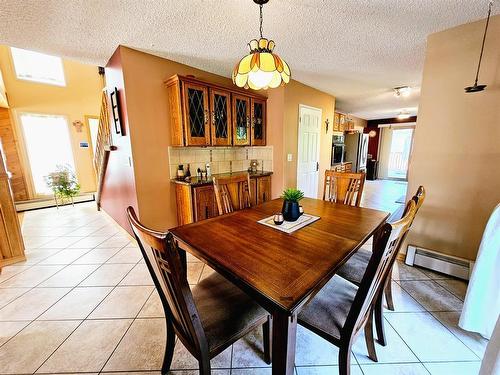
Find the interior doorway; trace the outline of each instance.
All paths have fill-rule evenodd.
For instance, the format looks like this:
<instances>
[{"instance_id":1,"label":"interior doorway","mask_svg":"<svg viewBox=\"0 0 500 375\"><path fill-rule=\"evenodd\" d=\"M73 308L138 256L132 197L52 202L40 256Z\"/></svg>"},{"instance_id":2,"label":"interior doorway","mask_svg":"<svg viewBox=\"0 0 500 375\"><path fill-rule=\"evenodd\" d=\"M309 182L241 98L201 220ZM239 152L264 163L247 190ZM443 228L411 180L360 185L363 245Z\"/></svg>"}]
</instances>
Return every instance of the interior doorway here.
<instances>
[{"instance_id":1,"label":"interior doorway","mask_svg":"<svg viewBox=\"0 0 500 375\"><path fill-rule=\"evenodd\" d=\"M317 198L318 194L320 143L320 137L322 113L321 109L311 107L303 105L299 105L298 149L297 158L297 188L303 191L306 197Z\"/></svg>"},{"instance_id":2,"label":"interior doorway","mask_svg":"<svg viewBox=\"0 0 500 375\"><path fill-rule=\"evenodd\" d=\"M75 166L69 131L68 122L65 116L32 114L25 113L20 115L21 124L24 137L24 142L28 159L32 185L35 197L40 197L51 195L52 191L46 184L45 177L56 170L60 166L66 166L75 172Z\"/></svg>"},{"instance_id":3,"label":"interior doorway","mask_svg":"<svg viewBox=\"0 0 500 375\"><path fill-rule=\"evenodd\" d=\"M414 130L414 126L388 126L390 127L383 127L380 145L380 154L379 177L383 179L387 179L407 181L408 167L412 144Z\"/></svg>"}]
</instances>

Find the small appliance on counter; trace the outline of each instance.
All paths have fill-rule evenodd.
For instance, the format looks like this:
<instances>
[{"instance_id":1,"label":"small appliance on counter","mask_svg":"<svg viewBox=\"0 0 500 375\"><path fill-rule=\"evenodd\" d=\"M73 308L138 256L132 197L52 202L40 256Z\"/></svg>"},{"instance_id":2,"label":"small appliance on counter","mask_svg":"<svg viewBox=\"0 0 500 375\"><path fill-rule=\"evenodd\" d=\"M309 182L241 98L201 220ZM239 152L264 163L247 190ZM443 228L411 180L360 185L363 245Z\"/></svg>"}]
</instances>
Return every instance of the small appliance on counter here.
<instances>
[{"instance_id":1,"label":"small appliance on counter","mask_svg":"<svg viewBox=\"0 0 500 375\"><path fill-rule=\"evenodd\" d=\"M366 172L367 165L368 147L369 138L368 134L360 133L354 133L352 134L347 134L344 139L345 143L345 160L352 162L352 172Z\"/></svg>"}]
</instances>

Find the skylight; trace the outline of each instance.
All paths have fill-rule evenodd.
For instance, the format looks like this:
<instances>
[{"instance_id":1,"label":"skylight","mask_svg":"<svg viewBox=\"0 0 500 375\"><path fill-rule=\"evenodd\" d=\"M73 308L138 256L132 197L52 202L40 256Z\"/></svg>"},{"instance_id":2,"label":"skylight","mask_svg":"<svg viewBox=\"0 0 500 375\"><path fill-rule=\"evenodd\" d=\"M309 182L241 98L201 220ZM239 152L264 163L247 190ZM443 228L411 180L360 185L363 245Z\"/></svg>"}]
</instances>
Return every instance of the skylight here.
<instances>
[{"instance_id":1,"label":"skylight","mask_svg":"<svg viewBox=\"0 0 500 375\"><path fill-rule=\"evenodd\" d=\"M66 85L63 66L61 58L36 52L26 50L12 47L11 49L16 75L18 79L61 86L65 86Z\"/></svg>"}]
</instances>

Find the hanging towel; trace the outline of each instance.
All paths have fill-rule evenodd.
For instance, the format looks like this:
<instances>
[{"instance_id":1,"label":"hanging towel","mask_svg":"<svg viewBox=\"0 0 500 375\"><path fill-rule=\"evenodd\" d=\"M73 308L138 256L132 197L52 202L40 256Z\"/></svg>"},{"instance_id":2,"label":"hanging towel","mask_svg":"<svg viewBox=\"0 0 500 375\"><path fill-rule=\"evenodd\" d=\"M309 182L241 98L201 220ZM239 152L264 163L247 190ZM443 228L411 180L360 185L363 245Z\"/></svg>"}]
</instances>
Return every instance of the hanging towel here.
<instances>
[{"instance_id":1,"label":"hanging towel","mask_svg":"<svg viewBox=\"0 0 500 375\"><path fill-rule=\"evenodd\" d=\"M485 338L490 339L494 328L500 313L500 204L496 206L490 217L483 235L477 257L470 280L462 312L459 323L460 327L465 330L479 333Z\"/></svg>"}]
</instances>

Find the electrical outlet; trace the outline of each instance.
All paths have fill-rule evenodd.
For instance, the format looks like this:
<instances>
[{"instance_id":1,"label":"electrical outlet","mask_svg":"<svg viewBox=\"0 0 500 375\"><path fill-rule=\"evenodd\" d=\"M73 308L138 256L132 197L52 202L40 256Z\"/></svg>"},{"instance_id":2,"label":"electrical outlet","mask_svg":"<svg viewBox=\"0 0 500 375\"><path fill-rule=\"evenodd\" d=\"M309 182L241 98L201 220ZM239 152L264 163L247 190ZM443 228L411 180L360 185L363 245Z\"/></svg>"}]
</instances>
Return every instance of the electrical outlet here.
<instances>
[{"instance_id":1,"label":"electrical outlet","mask_svg":"<svg viewBox=\"0 0 500 375\"><path fill-rule=\"evenodd\" d=\"M293 160L292 154L290 153L288 154L287 155L287 161L289 161L289 162Z\"/></svg>"}]
</instances>

